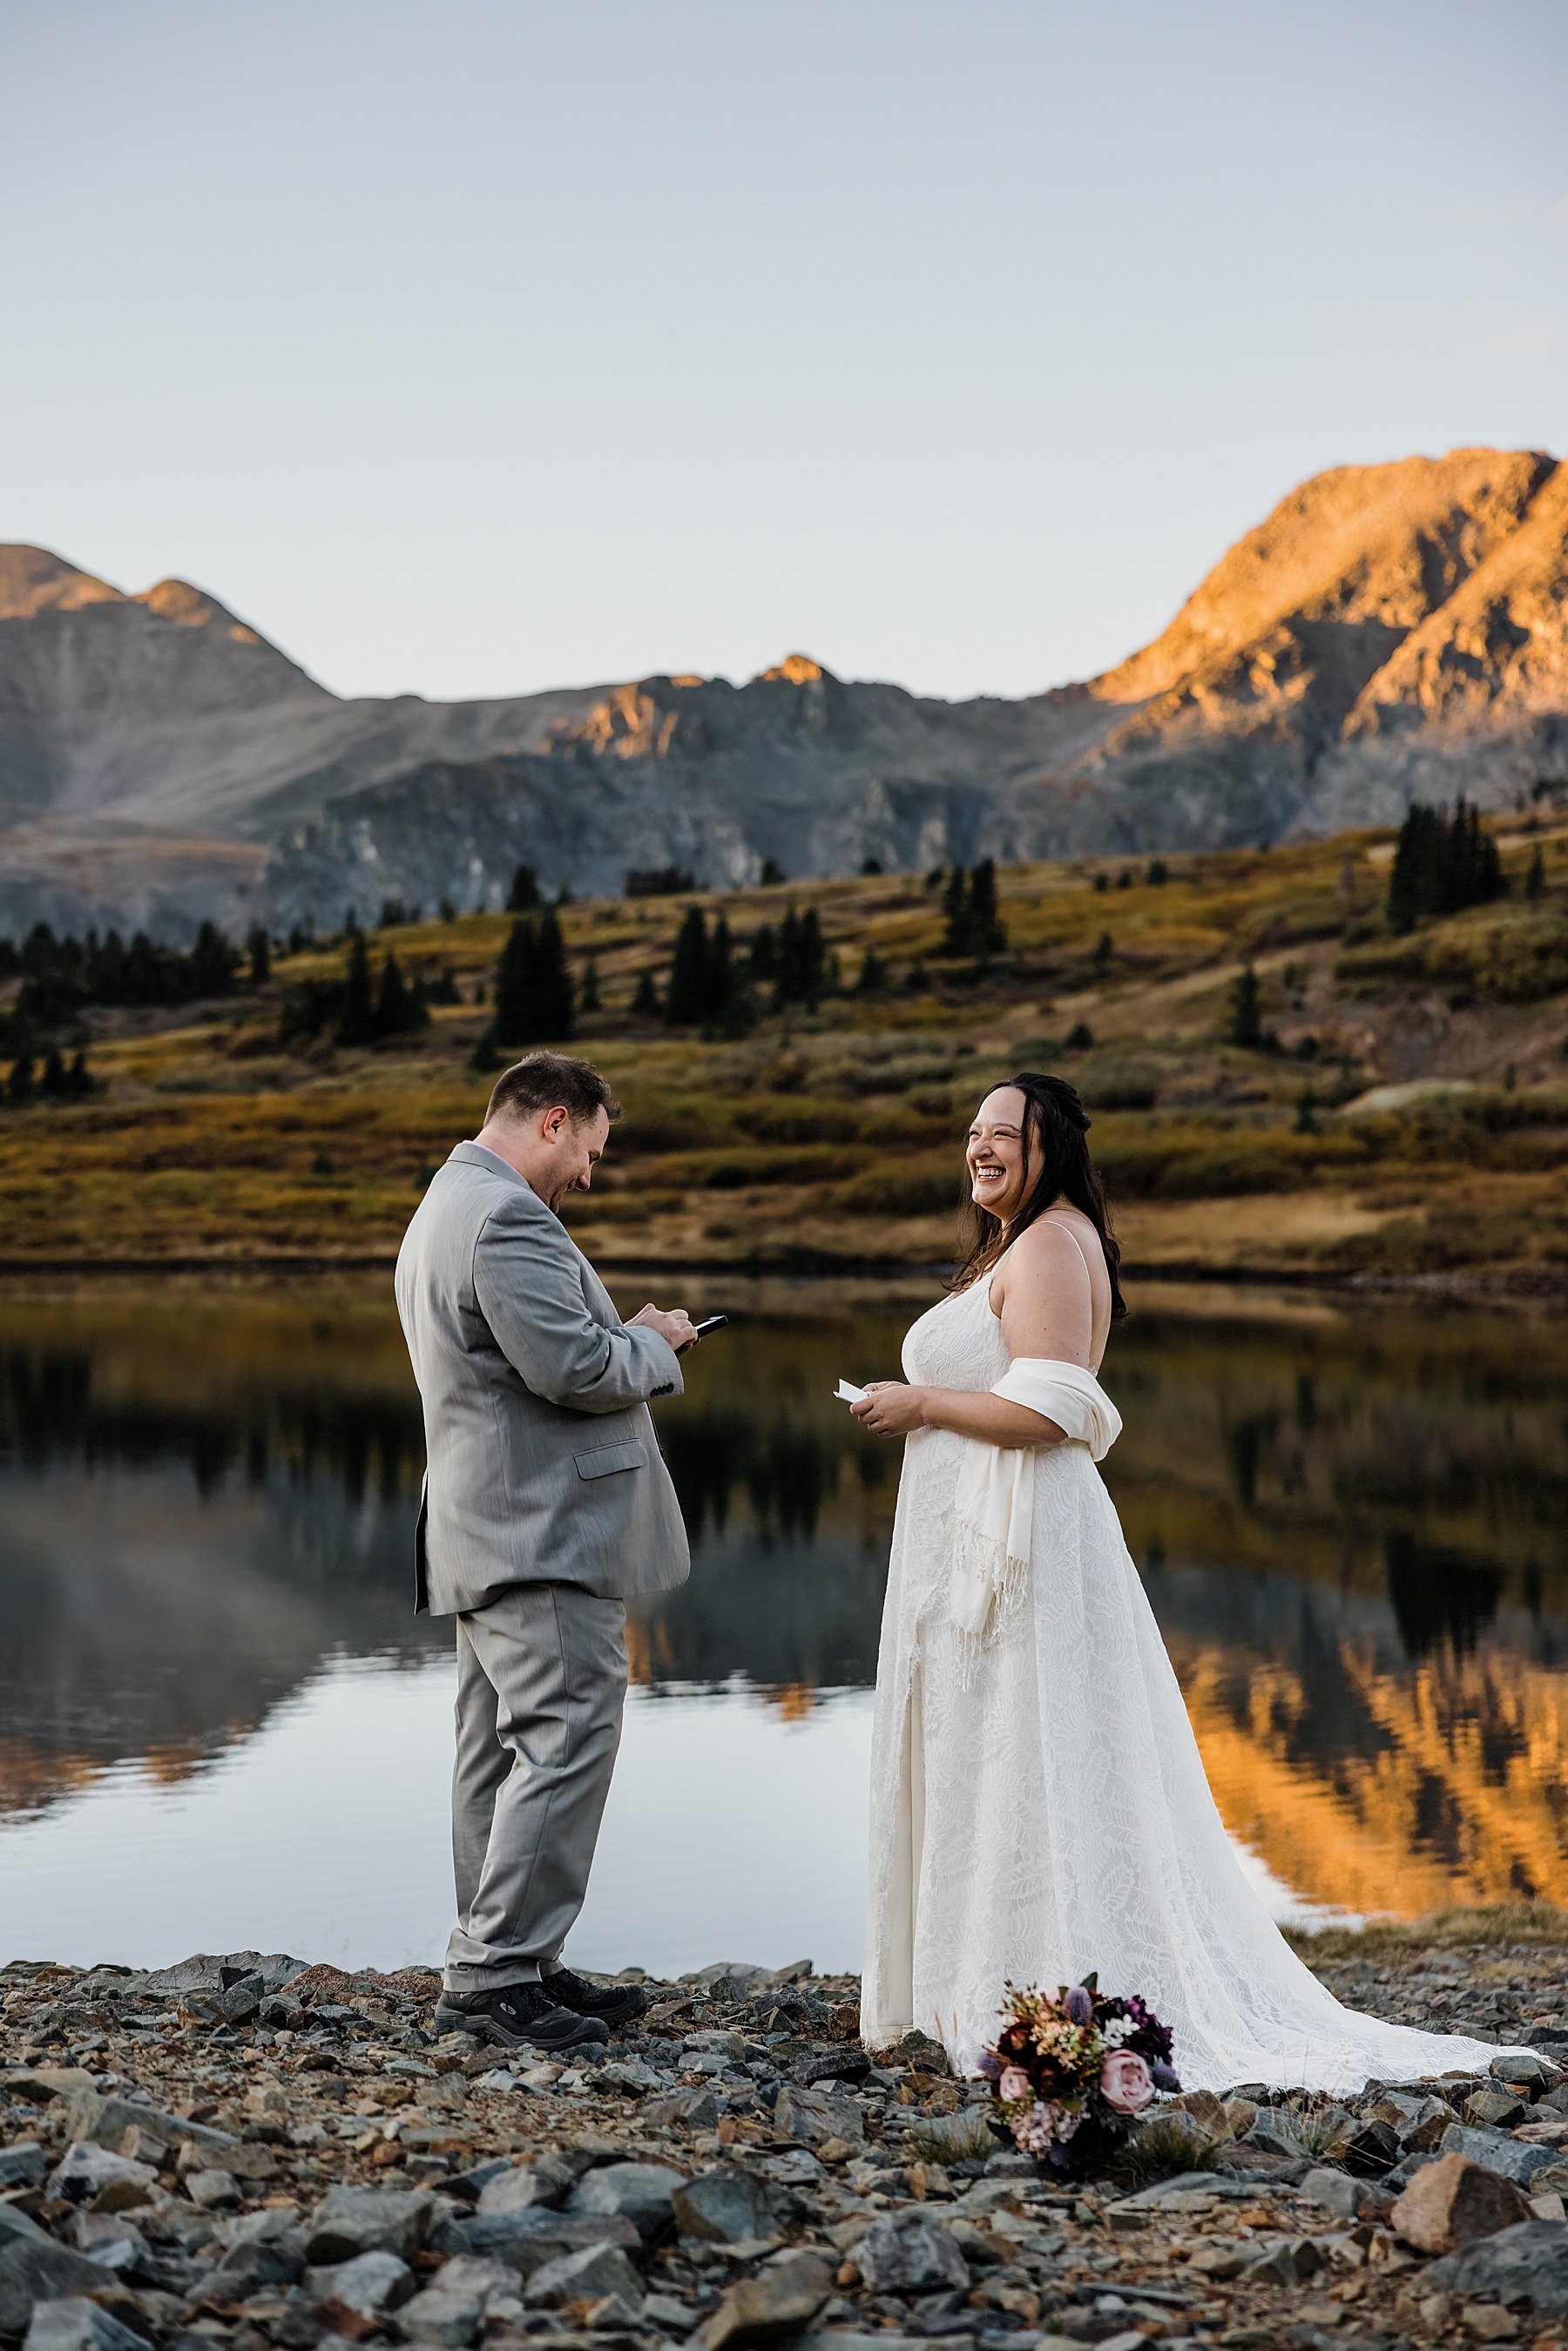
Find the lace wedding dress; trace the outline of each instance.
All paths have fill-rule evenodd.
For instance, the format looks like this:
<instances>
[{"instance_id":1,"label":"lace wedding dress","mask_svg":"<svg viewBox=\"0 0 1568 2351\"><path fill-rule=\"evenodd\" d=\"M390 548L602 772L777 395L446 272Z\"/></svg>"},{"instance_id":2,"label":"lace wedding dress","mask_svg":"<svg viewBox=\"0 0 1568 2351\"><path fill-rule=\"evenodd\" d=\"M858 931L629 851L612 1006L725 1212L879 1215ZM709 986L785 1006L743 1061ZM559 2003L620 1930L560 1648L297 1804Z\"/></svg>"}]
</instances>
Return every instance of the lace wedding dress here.
<instances>
[{"instance_id":1,"label":"lace wedding dress","mask_svg":"<svg viewBox=\"0 0 1568 2351\"><path fill-rule=\"evenodd\" d=\"M1374 2076L1406 2081L1451 2069L1484 2070L1496 2047L1392 2025L1344 2008L1322 1986L1280 1936L1229 1842L1212 1798L1179 1687L1113 1507L1085 1443L1067 1443L1036 1453L1029 1556L980 1644L956 1622L955 1492L974 1443L943 1431L919 1431L907 1437L881 1639L872 1761L869 1918L862 2025L868 2046L885 2046L915 2025L938 2037L964 2072L993 2035L1004 1984L1069 1985L1093 1969L1106 1991L1142 1995L1170 2027L1183 2087L1221 2090L1248 2082L1348 2094ZM1009 1371L1009 1356L985 1278L922 1315L904 1340L904 1372L915 1383L985 1392Z\"/></svg>"}]
</instances>

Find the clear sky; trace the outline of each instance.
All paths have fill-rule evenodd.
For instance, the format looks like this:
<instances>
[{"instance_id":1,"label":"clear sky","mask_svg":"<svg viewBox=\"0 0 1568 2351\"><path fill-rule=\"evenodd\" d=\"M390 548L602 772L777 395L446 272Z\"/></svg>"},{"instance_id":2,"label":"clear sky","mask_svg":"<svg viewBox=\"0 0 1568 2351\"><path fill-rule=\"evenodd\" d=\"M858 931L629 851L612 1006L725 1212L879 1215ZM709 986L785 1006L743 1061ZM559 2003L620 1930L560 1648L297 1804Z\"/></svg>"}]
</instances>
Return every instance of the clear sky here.
<instances>
[{"instance_id":1,"label":"clear sky","mask_svg":"<svg viewBox=\"0 0 1568 2351\"><path fill-rule=\"evenodd\" d=\"M130 590L178 574L218 594L338 691L465 696L692 669L742 678L797 648L839 671L949 695L1028 692L1109 665L1157 631L1223 548L1313 470L1480 442L1568 451L1568 6L1552 0L78 0L1 4L0 537L42 542Z\"/></svg>"}]
</instances>

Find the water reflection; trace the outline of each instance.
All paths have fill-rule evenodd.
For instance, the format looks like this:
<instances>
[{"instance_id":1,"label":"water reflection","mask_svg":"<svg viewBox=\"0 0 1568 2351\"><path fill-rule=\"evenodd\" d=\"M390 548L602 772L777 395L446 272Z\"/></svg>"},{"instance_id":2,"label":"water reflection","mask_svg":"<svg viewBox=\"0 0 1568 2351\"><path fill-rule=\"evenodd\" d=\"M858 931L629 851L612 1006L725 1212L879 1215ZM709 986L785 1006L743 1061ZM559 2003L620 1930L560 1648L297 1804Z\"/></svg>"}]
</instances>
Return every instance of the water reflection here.
<instances>
[{"instance_id":1,"label":"water reflection","mask_svg":"<svg viewBox=\"0 0 1568 2351\"><path fill-rule=\"evenodd\" d=\"M1348 1311L1150 1297L1114 1347L1106 1377L1126 1422L1107 1475L1173 1655L1228 1823L1286 1882L1323 1904L1414 1911L1458 1896L1568 1895L1568 1780L1563 1770L1568 1661L1568 1339L1545 1321L1385 1308ZM406 1671L446 1651L449 1628L410 1616L408 1561L423 1450L418 1407L385 1295L368 1285L282 1294L246 1290L0 1299L0 1596L10 1636L0 1651L0 1813L36 1813L129 1758L176 1781L252 1735L332 1659L373 1656ZM705 1284L691 1302L737 1318L693 1363L687 1396L662 1411L661 1435L695 1545L694 1578L633 1630L633 1669L648 1698L742 1686L799 1721L820 1692L872 1679L898 1455L863 1436L831 1396L835 1379L892 1371L904 1326L928 1295Z\"/></svg>"}]
</instances>

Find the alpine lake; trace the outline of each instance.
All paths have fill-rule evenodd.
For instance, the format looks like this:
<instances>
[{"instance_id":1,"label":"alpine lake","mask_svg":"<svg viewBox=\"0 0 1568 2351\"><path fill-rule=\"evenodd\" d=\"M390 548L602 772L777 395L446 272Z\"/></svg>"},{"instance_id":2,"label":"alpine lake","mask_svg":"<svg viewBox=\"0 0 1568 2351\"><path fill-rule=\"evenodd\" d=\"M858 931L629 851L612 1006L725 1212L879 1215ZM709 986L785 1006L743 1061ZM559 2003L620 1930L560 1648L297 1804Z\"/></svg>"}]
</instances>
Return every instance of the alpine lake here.
<instances>
[{"instance_id":1,"label":"alpine lake","mask_svg":"<svg viewBox=\"0 0 1568 2351\"><path fill-rule=\"evenodd\" d=\"M347 1967L438 1960L449 1922L450 1624L412 1615L412 1541L423 1454L421 1418L385 1276L11 1286L0 1298L0 1958L163 1964L194 1950L280 1949ZM1103 1374L1125 1427L1103 1470L1180 1678L1221 1811L1278 1917L1304 1924L1532 1896L1568 1903L1568 1332L1548 1313L1137 1284ZM689 1362L686 1395L658 1407L658 1430L693 1538L692 1580L631 1625L633 1690L593 1881L569 1957L588 1969L679 1971L716 1960L859 1965L871 1698L900 1448L864 1436L832 1394L837 1379L896 1375L903 1330L939 1292L935 1274L888 1283L615 1279L623 1311L647 1296L733 1317Z\"/></svg>"}]
</instances>

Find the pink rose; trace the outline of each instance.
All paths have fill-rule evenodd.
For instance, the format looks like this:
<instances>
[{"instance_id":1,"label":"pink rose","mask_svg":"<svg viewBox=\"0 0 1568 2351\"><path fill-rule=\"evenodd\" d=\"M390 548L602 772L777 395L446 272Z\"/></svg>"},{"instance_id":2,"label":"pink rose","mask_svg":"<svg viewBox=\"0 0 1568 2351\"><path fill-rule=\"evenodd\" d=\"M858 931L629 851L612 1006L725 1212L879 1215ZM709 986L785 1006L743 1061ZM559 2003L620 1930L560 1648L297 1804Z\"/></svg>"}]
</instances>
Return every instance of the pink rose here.
<instances>
[{"instance_id":1,"label":"pink rose","mask_svg":"<svg viewBox=\"0 0 1568 2351\"><path fill-rule=\"evenodd\" d=\"M1149 2067L1142 2056L1124 2050L1109 2053L1103 2063L1100 2088L1108 2105L1120 2113L1134 2115L1145 2108L1155 2096L1155 2085Z\"/></svg>"},{"instance_id":2,"label":"pink rose","mask_svg":"<svg viewBox=\"0 0 1568 2351\"><path fill-rule=\"evenodd\" d=\"M1002 2073L998 2087L998 2095L1002 2101L1012 2102L1034 2097L1033 2086L1028 2074L1024 2070L1016 2066L1009 2066Z\"/></svg>"}]
</instances>

